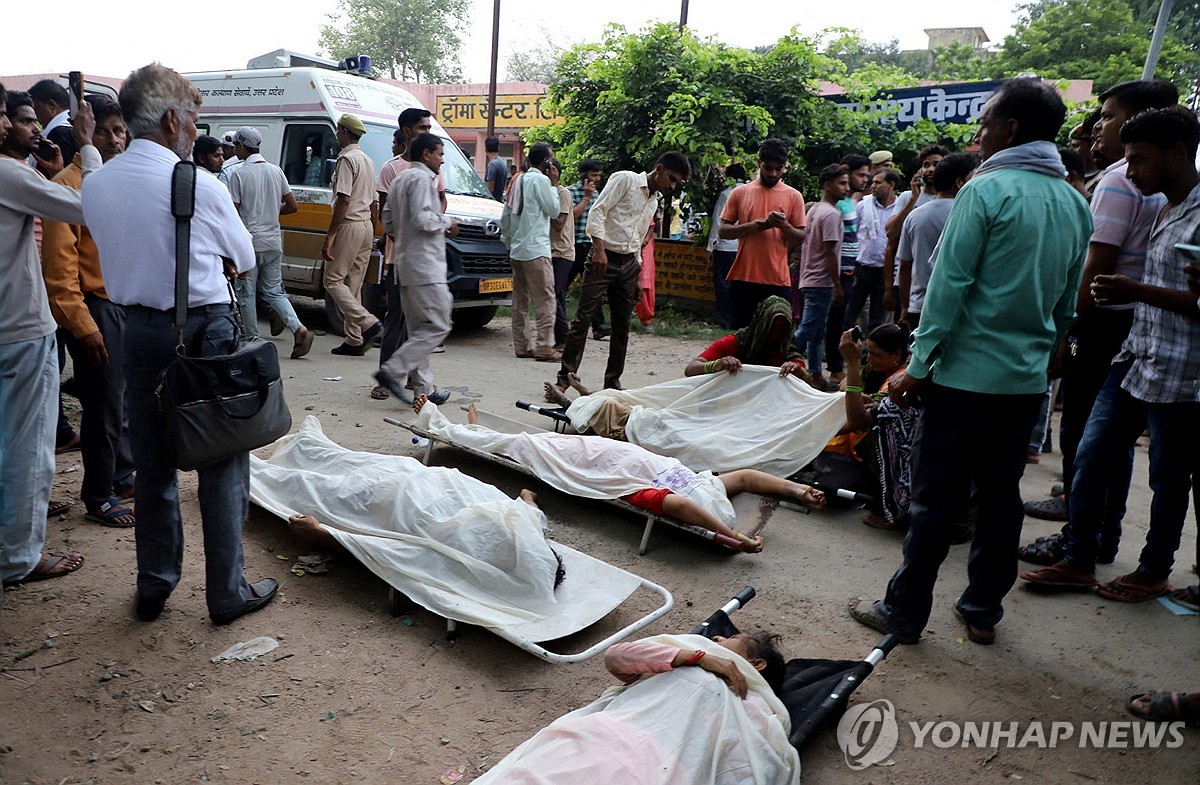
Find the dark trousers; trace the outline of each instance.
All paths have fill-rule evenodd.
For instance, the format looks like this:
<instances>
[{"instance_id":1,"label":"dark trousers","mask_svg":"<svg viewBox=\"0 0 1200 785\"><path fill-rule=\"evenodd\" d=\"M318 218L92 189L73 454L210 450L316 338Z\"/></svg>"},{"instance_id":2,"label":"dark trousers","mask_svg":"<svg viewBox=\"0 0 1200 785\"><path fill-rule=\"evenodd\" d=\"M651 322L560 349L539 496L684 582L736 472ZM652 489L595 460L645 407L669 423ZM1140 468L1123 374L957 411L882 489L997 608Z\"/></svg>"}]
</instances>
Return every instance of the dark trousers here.
<instances>
[{"instance_id":1,"label":"dark trousers","mask_svg":"<svg viewBox=\"0 0 1200 785\"><path fill-rule=\"evenodd\" d=\"M564 291L568 290L575 279L583 274L590 259L593 246L591 242L575 244L575 258ZM593 313L591 324L594 331L604 326L605 322L603 305L605 301L603 297ZM565 318L565 304L564 306L564 320Z\"/></svg>"},{"instance_id":2,"label":"dark trousers","mask_svg":"<svg viewBox=\"0 0 1200 785\"><path fill-rule=\"evenodd\" d=\"M868 315L868 332L884 323L888 313L883 306L884 285L884 270L880 267L860 266L856 270L853 288L847 298L842 330L848 329L856 323L864 306L869 302ZM892 284L887 282L888 287Z\"/></svg>"},{"instance_id":3,"label":"dark trousers","mask_svg":"<svg viewBox=\"0 0 1200 785\"><path fill-rule=\"evenodd\" d=\"M724 328L733 328L733 310L731 284L726 278L736 259L737 251L723 251L717 250L712 253L713 277L716 306L716 316L719 325Z\"/></svg>"},{"instance_id":4,"label":"dark trousers","mask_svg":"<svg viewBox=\"0 0 1200 785\"><path fill-rule=\"evenodd\" d=\"M555 309L554 340L555 346L564 345L569 334L569 326L566 307L567 294L570 284L574 277L573 272L576 262L560 257L552 257L551 261L553 270L556 305Z\"/></svg>"},{"instance_id":5,"label":"dark trousers","mask_svg":"<svg viewBox=\"0 0 1200 785\"><path fill-rule=\"evenodd\" d=\"M828 316L825 338L825 363L830 373L840 373L844 371L844 361L840 352L839 346L841 335L848 327L844 325L845 317L845 309L831 306ZM848 301L855 284L855 272L843 270L839 277L838 285L840 285L844 301Z\"/></svg>"},{"instance_id":6,"label":"dark trousers","mask_svg":"<svg viewBox=\"0 0 1200 785\"><path fill-rule=\"evenodd\" d=\"M400 297L400 288L398 284L395 265L388 266L383 278L383 282L387 312L384 318L379 357L379 367L383 366L408 338L407 325ZM413 380L410 376L409 383Z\"/></svg>"},{"instance_id":7,"label":"dark trousers","mask_svg":"<svg viewBox=\"0 0 1200 785\"><path fill-rule=\"evenodd\" d=\"M905 538L903 563L889 582L886 598L879 608L897 632L918 635L929 620L936 577L966 510L971 507L975 523L975 533L968 560L968 585L956 605L970 624L991 629L1003 616L1002 600L1017 579L1017 558L1023 515L1019 484L1026 465L1027 446L1039 413L1042 395L1004 395L969 392L928 383L923 388L924 409L915 434L912 454L913 472L909 530Z\"/></svg>"},{"instance_id":8,"label":"dark trousers","mask_svg":"<svg viewBox=\"0 0 1200 785\"><path fill-rule=\"evenodd\" d=\"M1131 363L1114 365L1097 398L1078 447L1075 464L1075 477L1069 503L1071 519L1065 528L1066 559L1078 570L1093 571L1101 548L1106 509L1112 505L1113 490L1128 491L1126 459L1133 445L1148 426L1150 431L1149 465L1150 485L1153 492L1150 515L1150 526L1137 570L1155 580L1165 580L1171 571L1186 517L1194 475L1200 470L1200 453L1195 449L1200 437L1200 403L1152 403L1141 402L1120 387ZM1118 487L1122 477L1127 478L1124 488Z\"/></svg>"},{"instance_id":9,"label":"dark trousers","mask_svg":"<svg viewBox=\"0 0 1200 785\"><path fill-rule=\"evenodd\" d=\"M173 313L138 307L126 307L126 344L130 349L124 357L130 437L137 474L135 497L137 517L135 531L138 594L158 599L169 595L181 578L184 552L184 532L179 500L178 472L167 460L163 419L155 393L160 374L175 359L178 336L173 324ZM242 532L249 505L249 455L244 453L198 470L198 493L204 544L206 599L210 615L237 610L251 593L243 574L244 562ZM200 350L206 355L226 353L234 339L233 321L218 319L207 328ZM202 326L223 315L234 316L234 307L226 304L190 308L184 338L189 343Z\"/></svg>"},{"instance_id":10,"label":"dark trousers","mask_svg":"<svg viewBox=\"0 0 1200 785\"><path fill-rule=\"evenodd\" d=\"M55 447L62 447L78 435L75 431L66 416L62 396L61 388L58 394L58 410L55 441ZM70 333L61 327L56 331L57 355L57 362L60 381L66 358L66 350L65 343Z\"/></svg>"},{"instance_id":11,"label":"dark trousers","mask_svg":"<svg viewBox=\"0 0 1200 785\"><path fill-rule=\"evenodd\" d=\"M123 308L93 294L86 294L84 301L103 338L109 359L106 365L94 366L77 340L68 334L66 345L73 359L75 380L82 411L81 429L83 475L81 497L86 509L94 511L113 498L114 492L132 487L134 467L127 429L125 402L124 348L125 312Z\"/></svg>"},{"instance_id":12,"label":"dark trousers","mask_svg":"<svg viewBox=\"0 0 1200 785\"><path fill-rule=\"evenodd\" d=\"M729 282L732 303L733 321L732 328L737 329L748 326L752 322L755 311L758 305L769 296L777 295L790 302L791 296L791 286L780 286L735 280Z\"/></svg>"},{"instance_id":13,"label":"dark trousers","mask_svg":"<svg viewBox=\"0 0 1200 785\"><path fill-rule=\"evenodd\" d=\"M603 296L607 295L611 311L612 327L607 365L604 377L604 388L620 388L620 379L624 369L628 341L629 323L638 293L638 282L640 271L640 255L607 252L607 269L602 277L594 275L590 262L585 269L579 307L570 328L557 380L559 385L566 387L569 374L578 372L586 344L588 328Z\"/></svg>"}]
</instances>

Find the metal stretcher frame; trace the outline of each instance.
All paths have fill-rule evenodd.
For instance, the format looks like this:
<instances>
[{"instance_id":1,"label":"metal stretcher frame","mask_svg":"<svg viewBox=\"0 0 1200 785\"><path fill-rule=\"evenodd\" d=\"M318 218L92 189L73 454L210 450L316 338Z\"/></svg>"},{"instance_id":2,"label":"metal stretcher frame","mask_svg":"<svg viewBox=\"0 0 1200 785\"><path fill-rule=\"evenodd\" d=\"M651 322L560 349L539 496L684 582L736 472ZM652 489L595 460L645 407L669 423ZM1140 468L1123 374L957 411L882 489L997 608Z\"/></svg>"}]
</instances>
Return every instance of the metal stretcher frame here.
<instances>
[{"instance_id":1,"label":"metal stretcher frame","mask_svg":"<svg viewBox=\"0 0 1200 785\"><path fill-rule=\"evenodd\" d=\"M737 517L732 528L756 538L764 528L778 506L806 512L807 508L752 493L741 493L730 499ZM729 547L729 538L698 526L688 525L667 517L651 513L622 499L594 499L646 519L638 553L645 556L654 526L662 523L725 546L732 552L736 549ZM462 445L427 431L415 425L384 417L385 422L407 430L418 438L427 440L421 461L428 466L434 444L439 443L449 445L476 457L495 463L536 478L536 474L521 464L504 456L495 455ZM482 423L490 427L494 424L501 427L492 429L507 432L547 432L541 428L483 411L477 411Z\"/></svg>"}]
</instances>

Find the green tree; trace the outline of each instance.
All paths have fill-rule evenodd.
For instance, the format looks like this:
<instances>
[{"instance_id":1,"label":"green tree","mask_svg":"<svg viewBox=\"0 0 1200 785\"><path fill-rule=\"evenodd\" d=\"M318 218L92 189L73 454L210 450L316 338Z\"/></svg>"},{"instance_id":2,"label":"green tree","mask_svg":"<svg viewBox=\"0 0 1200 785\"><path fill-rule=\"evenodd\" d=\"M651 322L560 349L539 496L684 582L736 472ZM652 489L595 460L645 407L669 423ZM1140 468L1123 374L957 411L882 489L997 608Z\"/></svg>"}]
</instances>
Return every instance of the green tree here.
<instances>
[{"instance_id":1,"label":"green tree","mask_svg":"<svg viewBox=\"0 0 1200 785\"><path fill-rule=\"evenodd\" d=\"M1025 13L1011 35L1005 39L1002 51L994 62L998 76L1030 71L1050 79L1092 79L1099 91L1119 82L1139 78L1150 45L1145 25L1135 20L1132 8L1123 0L1043 0L1019 7ZM1200 53L1188 49L1172 34L1165 39L1155 76L1176 81L1182 92L1187 92L1200 68Z\"/></svg>"},{"instance_id":2,"label":"green tree","mask_svg":"<svg viewBox=\"0 0 1200 785\"><path fill-rule=\"evenodd\" d=\"M563 50L547 42L532 48L513 52L507 59L506 68L508 80L538 82L549 84L556 81L556 63Z\"/></svg>"},{"instance_id":3,"label":"green tree","mask_svg":"<svg viewBox=\"0 0 1200 785\"><path fill-rule=\"evenodd\" d=\"M423 82L453 82L461 79L459 56L461 37L457 31L463 28L470 6L469 0L338 0L338 12L328 15L329 24L322 25L318 44L333 57L340 59L352 55L365 54L371 56L374 70L393 79Z\"/></svg>"}]
</instances>

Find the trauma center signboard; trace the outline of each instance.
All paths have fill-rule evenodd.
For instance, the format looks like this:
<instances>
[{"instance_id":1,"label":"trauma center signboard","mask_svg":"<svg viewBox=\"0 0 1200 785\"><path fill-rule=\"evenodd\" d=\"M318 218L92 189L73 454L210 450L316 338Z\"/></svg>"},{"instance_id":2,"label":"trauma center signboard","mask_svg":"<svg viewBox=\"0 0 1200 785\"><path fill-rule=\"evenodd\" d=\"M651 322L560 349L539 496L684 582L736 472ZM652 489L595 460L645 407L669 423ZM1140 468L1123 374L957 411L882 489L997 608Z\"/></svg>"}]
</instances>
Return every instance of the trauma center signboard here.
<instances>
[{"instance_id":1,"label":"trauma center signboard","mask_svg":"<svg viewBox=\"0 0 1200 785\"><path fill-rule=\"evenodd\" d=\"M496 127L523 128L546 125L561 122L562 118L548 112L545 107L546 95L542 94L526 95L497 95L496 100ZM486 95L439 95L437 99L436 117L444 128L477 128L486 126L488 118L488 99Z\"/></svg>"},{"instance_id":2,"label":"trauma center signboard","mask_svg":"<svg viewBox=\"0 0 1200 785\"><path fill-rule=\"evenodd\" d=\"M845 110L891 109L890 113L880 121L894 124L899 129L907 128L923 118L938 123L972 123L977 120L986 102L1002 82L996 81L967 83L934 85L892 89L880 94L876 99L865 102L852 101L845 96L827 96Z\"/></svg>"}]
</instances>

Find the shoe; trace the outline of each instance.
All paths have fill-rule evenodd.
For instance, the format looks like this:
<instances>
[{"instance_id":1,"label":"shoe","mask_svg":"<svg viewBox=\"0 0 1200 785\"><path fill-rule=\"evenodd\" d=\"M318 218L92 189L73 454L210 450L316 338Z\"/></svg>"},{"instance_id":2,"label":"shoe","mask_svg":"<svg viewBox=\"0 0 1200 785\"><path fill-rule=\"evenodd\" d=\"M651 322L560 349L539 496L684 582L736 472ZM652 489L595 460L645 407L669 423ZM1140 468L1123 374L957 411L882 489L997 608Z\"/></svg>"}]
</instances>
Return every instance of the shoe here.
<instances>
[{"instance_id":1,"label":"shoe","mask_svg":"<svg viewBox=\"0 0 1200 785\"><path fill-rule=\"evenodd\" d=\"M451 396L451 393L447 391L436 391L436 390L427 394L427 400L436 405L441 405L447 402Z\"/></svg>"},{"instance_id":2,"label":"shoe","mask_svg":"<svg viewBox=\"0 0 1200 785\"><path fill-rule=\"evenodd\" d=\"M593 339L598 340L604 340L609 338L612 333L612 328L605 325L593 329Z\"/></svg>"},{"instance_id":3,"label":"shoe","mask_svg":"<svg viewBox=\"0 0 1200 785\"><path fill-rule=\"evenodd\" d=\"M159 597L148 597L139 593L136 595L136 615L139 620L145 622L150 622L156 620L164 610L167 596Z\"/></svg>"},{"instance_id":4,"label":"shoe","mask_svg":"<svg viewBox=\"0 0 1200 785\"><path fill-rule=\"evenodd\" d=\"M1051 565L1036 570L1020 573L1019 577L1023 580L1040 588L1055 590L1091 590L1100 584L1093 573L1084 573L1070 566L1064 559Z\"/></svg>"},{"instance_id":5,"label":"shoe","mask_svg":"<svg viewBox=\"0 0 1200 785\"><path fill-rule=\"evenodd\" d=\"M1063 482L1060 482L1052 484L1049 496L1056 497L1064 496L1065 490L1065 486Z\"/></svg>"},{"instance_id":6,"label":"shoe","mask_svg":"<svg viewBox=\"0 0 1200 785\"><path fill-rule=\"evenodd\" d=\"M377 400L386 400L391 397L388 388L383 385L377 385L370 391L370 398Z\"/></svg>"},{"instance_id":7,"label":"shoe","mask_svg":"<svg viewBox=\"0 0 1200 785\"><path fill-rule=\"evenodd\" d=\"M554 352L550 354L542 356L534 356L535 361L540 362L560 362L562 358L561 352Z\"/></svg>"},{"instance_id":8,"label":"shoe","mask_svg":"<svg viewBox=\"0 0 1200 785\"><path fill-rule=\"evenodd\" d=\"M368 344L364 343L358 346L353 346L343 341L343 343L331 349L331 354L345 356L364 356L368 348Z\"/></svg>"},{"instance_id":9,"label":"shoe","mask_svg":"<svg viewBox=\"0 0 1200 785\"><path fill-rule=\"evenodd\" d=\"M557 353L562 353L565 349L566 344L565 343L558 343L554 345L552 350Z\"/></svg>"},{"instance_id":10,"label":"shoe","mask_svg":"<svg viewBox=\"0 0 1200 785\"><path fill-rule=\"evenodd\" d=\"M71 436L67 441L60 445L56 446L55 450L55 454L62 454L68 452L81 450L81 437L76 433Z\"/></svg>"},{"instance_id":11,"label":"shoe","mask_svg":"<svg viewBox=\"0 0 1200 785\"><path fill-rule=\"evenodd\" d=\"M69 510L72 506L72 502L51 499L48 505L47 518L52 518L63 514Z\"/></svg>"},{"instance_id":12,"label":"shoe","mask_svg":"<svg viewBox=\"0 0 1200 785\"><path fill-rule=\"evenodd\" d=\"M440 345L433 349L431 353L443 353L446 351L444 345Z\"/></svg>"},{"instance_id":13,"label":"shoe","mask_svg":"<svg viewBox=\"0 0 1200 785\"><path fill-rule=\"evenodd\" d=\"M892 629L888 619L876 610L876 602L859 598L851 599L848 609L850 616L861 624L875 630L880 633L893 635L900 644L913 645L919 642L920 634L906 634L898 632Z\"/></svg>"},{"instance_id":14,"label":"shoe","mask_svg":"<svg viewBox=\"0 0 1200 785\"><path fill-rule=\"evenodd\" d=\"M249 585L251 596L237 609L223 613L213 614L210 617L215 626L224 626L247 614L260 610L272 601L277 594L278 584L274 579L266 578Z\"/></svg>"},{"instance_id":15,"label":"shoe","mask_svg":"<svg viewBox=\"0 0 1200 785\"><path fill-rule=\"evenodd\" d=\"M277 312L271 310L269 314L270 335L273 337L281 334L286 329L286 325Z\"/></svg>"},{"instance_id":16,"label":"shoe","mask_svg":"<svg viewBox=\"0 0 1200 785\"><path fill-rule=\"evenodd\" d=\"M1027 516L1043 520L1063 522L1069 520L1069 514L1068 505L1064 497L1060 496L1038 501L1025 502L1024 511Z\"/></svg>"},{"instance_id":17,"label":"shoe","mask_svg":"<svg viewBox=\"0 0 1200 785\"><path fill-rule=\"evenodd\" d=\"M954 615L965 625L968 640L980 645L993 645L995 641L995 632L994 628L989 628L981 627L971 624L965 617L958 606L956 604L953 608Z\"/></svg>"},{"instance_id":18,"label":"shoe","mask_svg":"<svg viewBox=\"0 0 1200 785\"><path fill-rule=\"evenodd\" d=\"M1023 547L1018 550L1018 559L1033 564L1048 566L1055 564L1062 560L1065 556L1064 535L1059 532L1054 534L1036 538L1033 542Z\"/></svg>"},{"instance_id":19,"label":"shoe","mask_svg":"<svg viewBox=\"0 0 1200 785\"><path fill-rule=\"evenodd\" d=\"M373 377L381 387L386 388L388 392L402 402L411 405L414 401L413 396L401 385L386 372L381 369L376 371ZM430 397L432 401L432 394Z\"/></svg>"},{"instance_id":20,"label":"shoe","mask_svg":"<svg viewBox=\"0 0 1200 785\"><path fill-rule=\"evenodd\" d=\"M534 354L530 351L523 352L515 352L515 356L520 359L530 359L534 357Z\"/></svg>"},{"instance_id":21,"label":"shoe","mask_svg":"<svg viewBox=\"0 0 1200 785\"><path fill-rule=\"evenodd\" d=\"M314 336L311 330L305 328L301 334L296 337L293 349L290 355L291 359L299 359L308 354L312 347L314 340Z\"/></svg>"},{"instance_id":22,"label":"shoe","mask_svg":"<svg viewBox=\"0 0 1200 785\"><path fill-rule=\"evenodd\" d=\"M363 346L369 348L373 346L383 333L383 324L377 320L371 327L364 331L362 336L363 342Z\"/></svg>"}]
</instances>

